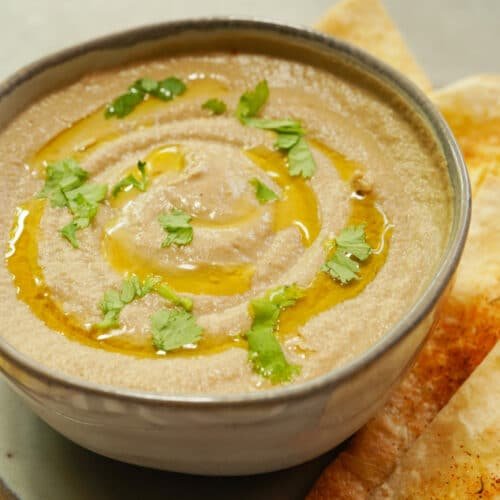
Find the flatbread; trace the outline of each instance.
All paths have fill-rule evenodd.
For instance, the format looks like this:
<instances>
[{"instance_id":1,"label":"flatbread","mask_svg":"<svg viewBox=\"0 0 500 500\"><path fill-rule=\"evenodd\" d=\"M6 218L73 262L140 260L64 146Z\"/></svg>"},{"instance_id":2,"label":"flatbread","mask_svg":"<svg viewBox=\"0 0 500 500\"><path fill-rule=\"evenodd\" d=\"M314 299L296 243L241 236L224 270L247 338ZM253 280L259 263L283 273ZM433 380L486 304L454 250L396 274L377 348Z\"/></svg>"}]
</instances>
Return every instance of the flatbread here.
<instances>
[{"instance_id":1,"label":"flatbread","mask_svg":"<svg viewBox=\"0 0 500 500\"><path fill-rule=\"evenodd\" d=\"M417 362L398 388L393 393L389 400L373 419L355 434L346 448L323 473L308 496L308 500L345 499L364 499L388 478L398 463L416 439L420 435L487 354L500 337L500 304L490 303L484 296L464 303L451 297L445 304L439 321L418 357Z\"/></svg>"},{"instance_id":2,"label":"flatbread","mask_svg":"<svg viewBox=\"0 0 500 500\"><path fill-rule=\"evenodd\" d=\"M499 239L500 189L499 160L500 138L497 119L500 115L500 77L477 77L456 84L434 95L456 135L471 173L481 172L475 177L471 228L453 290L444 304L440 318L412 369L381 411L355 435L342 453L323 473L309 495L310 500L369 498L371 494L393 491L399 486L407 488L408 494L399 498L453 498L450 470L445 473L446 466L452 464L450 437L442 431L450 420L450 409L439 419L432 438L435 450L442 446L440 473L434 476L426 458L420 459L419 451L413 451L413 444L500 338L500 243ZM483 442L479 457L473 455L453 465L474 471L471 480L477 480L478 470L490 480L491 453L498 455L498 428L495 442ZM464 411L469 417L468 428L483 432L482 421L485 409L474 411L475 400L461 398ZM464 446L474 450L464 428L457 424L449 429L464 441ZM486 399L495 385L492 378L482 395ZM388 480L393 481L392 490L378 490ZM416 469L422 473L420 482L414 479ZM471 488L470 483L464 480L462 488ZM491 481L482 488L491 488ZM431 438L425 438L424 443L429 443ZM468 498L460 494L455 498ZM466 476L463 469L458 473ZM486 426L484 432L490 432Z\"/></svg>"},{"instance_id":3,"label":"flatbread","mask_svg":"<svg viewBox=\"0 0 500 500\"><path fill-rule=\"evenodd\" d=\"M433 95L433 99L440 108L462 149L470 175L473 192L473 206L471 226L463 260L459 268L454 293L465 301L470 294L486 293L492 301L500 297L500 76L486 75L467 78L437 92Z\"/></svg>"},{"instance_id":4,"label":"flatbread","mask_svg":"<svg viewBox=\"0 0 500 500\"><path fill-rule=\"evenodd\" d=\"M408 48L401 34L379 0L344 0L330 9L326 14L314 27L318 30L351 43L363 49L382 60L401 72L419 86L424 92L429 92L432 86L424 71L418 64Z\"/></svg>"},{"instance_id":5,"label":"flatbread","mask_svg":"<svg viewBox=\"0 0 500 500\"><path fill-rule=\"evenodd\" d=\"M403 458L387 482L373 492L370 498L377 499L387 498L398 499L430 498L437 499L500 498L500 384L500 342L462 386Z\"/></svg>"},{"instance_id":6,"label":"flatbread","mask_svg":"<svg viewBox=\"0 0 500 500\"><path fill-rule=\"evenodd\" d=\"M500 75L478 75L457 82L436 92L431 95L433 101L437 104L453 131L466 157L474 195L488 173L500 174Z\"/></svg>"}]
</instances>

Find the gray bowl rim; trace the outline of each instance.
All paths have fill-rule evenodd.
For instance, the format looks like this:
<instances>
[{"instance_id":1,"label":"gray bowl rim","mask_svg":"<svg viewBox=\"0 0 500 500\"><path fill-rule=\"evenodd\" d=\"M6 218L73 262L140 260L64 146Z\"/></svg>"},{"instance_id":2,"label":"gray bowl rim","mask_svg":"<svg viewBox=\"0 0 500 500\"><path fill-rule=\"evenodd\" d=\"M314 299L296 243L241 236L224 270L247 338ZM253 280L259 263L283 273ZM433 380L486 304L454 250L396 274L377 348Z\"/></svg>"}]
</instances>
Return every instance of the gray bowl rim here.
<instances>
[{"instance_id":1,"label":"gray bowl rim","mask_svg":"<svg viewBox=\"0 0 500 500\"><path fill-rule=\"evenodd\" d=\"M453 276L463 251L471 217L471 191L467 170L459 147L447 123L426 95L404 75L362 50L348 43L306 27L294 26L270 20L234 17L203 17L156 23L120 31L66 48L39 59L17 71L0 84L0 100L15 91L16 87L40 73L69 60L92 51L132 45L136 42L145 42L179 34L185 31L197 31L233 29L257 30L274 33L332 50L362 65L364 70L397 86L399 91L427 120L445 156L449 173L456 169L458 184L453 194L456 200L450 240L438 269L425 290L403 318L387 331L379 341L353 360L320 376L301 382L262 391L231 394L168 394L128 389L89 382L46 367L34 361L11 346L0 335L0 355L13 365L39 380L43 380L50 386L57 386L138 404L154 404L178 407L214 407L251 406L269 403L280 403L301 398L326 390L330 391L372 363L398 343L423 321L437 303ZM4 370L0 368L11 382L20 383Z\"/></svg>"}]
</instances>

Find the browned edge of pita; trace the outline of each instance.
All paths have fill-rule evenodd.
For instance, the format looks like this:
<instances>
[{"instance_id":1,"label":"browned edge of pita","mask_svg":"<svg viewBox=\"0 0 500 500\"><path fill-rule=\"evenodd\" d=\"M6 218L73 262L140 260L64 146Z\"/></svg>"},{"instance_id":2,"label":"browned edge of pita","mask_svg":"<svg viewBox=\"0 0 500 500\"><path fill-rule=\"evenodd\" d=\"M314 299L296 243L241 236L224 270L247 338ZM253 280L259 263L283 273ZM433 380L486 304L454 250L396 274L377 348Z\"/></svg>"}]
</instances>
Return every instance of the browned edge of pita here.
<instances>
[{"instance_id":1,"label":"browned edge of pita","mask_svg":"<svg viewBox=\"0 0 500 500\"><path fill-rule=\"evenodd\" d=\"M425 92L430 92L432 87L430 81L411 53L401 34L379 0L344 0L331 8L315 26L318 30L351 43L365 50L374 56L382 60L401 72L415 83Z\"/></svg>"},{"instance_id":2,"label":"browned edge of pita","mask_svg":"<svg viewBox=\"0 0 500 500\"><path fill-rule=\"evenodd\" d=\"M380 412L353 437L347 448L324 472L308 496L308 500L343 499L354 499L365 498L391 474L400 458L487 354L500 336L500 303L492 302L486 297L479 297L475 300L465 303L451 299L444 305L441 317L420 354L415 365Z\"/></svg>"},{"instance_id":3,"label":"browned edge of pita","mask_svg":"<svg viewBox=\"0 0 500 500\"><path fill-rule=\"evenodd\" d=\"M458 390L447 405L438 415L405 455L389 479L371 494L369 498L414 499L418 498L447 499L487 499L500 498L500 388L498 381L500 374L500 343L497 344L462 386Z\"/></svg>"}]
</instances>

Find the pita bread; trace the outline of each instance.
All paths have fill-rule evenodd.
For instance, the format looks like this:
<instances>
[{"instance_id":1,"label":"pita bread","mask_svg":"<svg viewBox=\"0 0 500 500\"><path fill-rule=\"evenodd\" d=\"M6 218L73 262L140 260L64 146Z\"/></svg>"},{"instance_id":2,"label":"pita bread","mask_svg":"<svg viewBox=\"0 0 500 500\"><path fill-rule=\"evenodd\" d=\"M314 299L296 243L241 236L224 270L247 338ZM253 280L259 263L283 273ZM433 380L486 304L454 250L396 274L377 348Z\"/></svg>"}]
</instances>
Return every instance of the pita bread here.
<instances>
[{"instance_id":1,"label":"pita bread","mask_svg":"<svg viewBox=\"0 0 500 500\"><path fill-rule=\"evenodd\" d=\"M376 499L386 498L397 499L420 498L498 498L500 494L500 387L498 383L500 376L500 342L457 392L449 403L439 414L403 458L394 472L385 484L375 490L370 497Z\"/></svg>"},{"instance_id":2,"label":"pita bread","mask_svg":"<svg viewBox=\"0 0 500 500\"><path fill-rule=\"evenodd\" d=\"M381 411L354 436L346 448L324 472L309 495L310 500L369 498L371 494L390 493L403 486L409 492L401 498L453 498L451 471L446 466L461 468L459 474L465 477L465 468L474 472L470 479L475 481L480 491L477 472L490 479L491 455L498 454L498 428L495 442L478 441L479 455L466 458L449 447L451 438L444 431L449 424L449 433L457 432L457 439L463 439L464 449L475 450L466 429L476 429L479 435L492 432L490 427L482 427L483 414L489 410L482 406L475 411L477 400L459 398L469 427L461 427L460 412L456 417L456 424L451 424L454 405L437 422L437 429L414 451L411 446L500 338L500 244L499 239L500 190L499 159L500 137L497 119L500 114L500 77L477 77L456 84L434 95L456 135L472 174L481 172L475 183L471 228L453 291L444 304L440 318L412 369ZM433 476L428 455L433 453L429 447L432 440L433 449L443 448L438 469L441 473ZM483 388L483 398L488 398L495 382L491 377L485 393ZM464 481L459 492L472 488L469 480ZM491 482L483 485L484 491L491 491ZM453 463L453 453L462 461ZM478 375L482 382L489 375ZM489 361L485 370L493 370ZM391 477L389 484L378 490ZM469 498L459 494L454 498Z\"/></svg>"},{"instance_id":3,"label":"pita bread","mask_svg":"<svg viewBox=\"0 0 500 500\"><path fill-rule=\"evenodd\" d=\"M473 76L434 93L433 99L438 105L453 131L462 149L470 175L473 189L473 206L470 232L462 261L458 273L454 293L465 301L470 294L486 294L492 301L500 296L500 115L500 76Z\"/></svg>"},{"instance_id":4,"label":"pita bread","mask_svg":"<svg viewBox=\"0 0 500 500\"><path fill-rule=\"evenodd\" d=\"M373 419L355 434L346 448L324 472L308 496L308 500L345 499L364 499L388 478L404 454L491 349L500 337L500 304L491 303L482 296L473 301L463 303L451 297L445 304L439 321L417 359L416 363L386 404Z\"/></svg>"},{"instance_id":5,"label":"pita bread","mask_svg":"<svg viewBox=\"0 0 500 500\"><path fill-rule=\"evenodd\" d=\"M321 20L316 24L315 28L327 34L337 37L353 44L363 49L387 63L405 75L426 92L431 91L431 83L423 70L418 64L409 50L401 34L379 0L344 0L331 8Z\"/></svg>"},{"instance_id":6,"label":"pita bread","mask_svg":"<svg viewBox=\"0 0 500 500\"><path fill-rule=\"evenodd\" d=\"M462 80L436 92L431 96L442 112L458 141L466 158L474 195L488 173L494 173L500 176L500 75L479 75Z\"/></svg>"}]
</instances>

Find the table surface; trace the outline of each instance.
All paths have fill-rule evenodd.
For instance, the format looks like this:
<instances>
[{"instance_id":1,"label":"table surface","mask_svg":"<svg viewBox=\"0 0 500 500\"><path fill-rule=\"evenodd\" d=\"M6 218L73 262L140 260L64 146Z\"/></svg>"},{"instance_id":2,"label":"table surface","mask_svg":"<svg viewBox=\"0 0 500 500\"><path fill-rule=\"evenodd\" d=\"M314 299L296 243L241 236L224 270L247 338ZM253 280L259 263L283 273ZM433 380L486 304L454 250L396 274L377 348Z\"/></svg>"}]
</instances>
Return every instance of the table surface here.
<instances>
[{"instance_id":1,"label":"table surface","mask_svg":"<svg viewBox=\"0 0 500 500\"><path fill-rule=\"evenodd\" d=\"M81 500L157 498L193 499L202 497L208 498L249 500L267 498L288 500L303 498L325 464L331 460L334 452L296 468L272 474L238 478L204 478L150 470L119 463L86 451L60 436L31 413L4 382L0 381L0 498L10 497L5 488L22 500ZM333 0L317 0L310 2L291 0L284 2L265 0L185 0L167 3L163 0L142 0L135 2L114 0L2 0L0 23L0 80L22 66L45 54L90 38L132 26L179 18L222 15L264 17L293 24L312 25L331 4ZM500 17L500 0L442 0L438 3L433 0L386 0L385 4L414 52L437 88L471 74L500 71L500 62L497 56L500 40L498 21Z\"/></svg>"}]
</instances>

